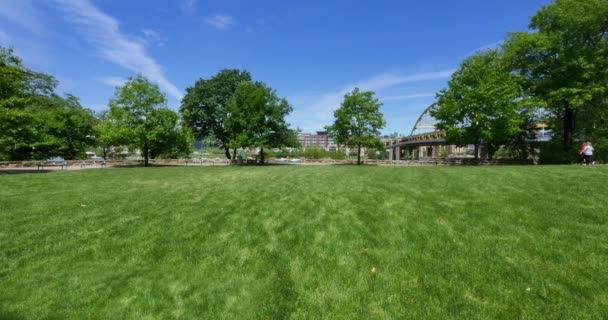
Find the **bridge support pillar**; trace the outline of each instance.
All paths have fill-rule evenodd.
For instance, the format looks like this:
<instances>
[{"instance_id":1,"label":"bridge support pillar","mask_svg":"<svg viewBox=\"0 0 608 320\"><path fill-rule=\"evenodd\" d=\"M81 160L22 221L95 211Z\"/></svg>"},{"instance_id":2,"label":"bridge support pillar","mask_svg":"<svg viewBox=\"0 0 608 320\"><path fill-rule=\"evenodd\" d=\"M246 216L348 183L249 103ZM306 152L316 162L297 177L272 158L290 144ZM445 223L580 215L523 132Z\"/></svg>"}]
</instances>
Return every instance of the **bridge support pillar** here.
<instances>
[{"instance_id":1,"label":"bridge support pillar","mask_svg":"<svg viewBox=\"0 0 608 320\"><path fill-rule=\"evenodd\" d=\"M401 148L399 147L397 147L393 150L395 150L395 160L397 160L397 161L401 160Z\"/></svg>"}]
</instances>

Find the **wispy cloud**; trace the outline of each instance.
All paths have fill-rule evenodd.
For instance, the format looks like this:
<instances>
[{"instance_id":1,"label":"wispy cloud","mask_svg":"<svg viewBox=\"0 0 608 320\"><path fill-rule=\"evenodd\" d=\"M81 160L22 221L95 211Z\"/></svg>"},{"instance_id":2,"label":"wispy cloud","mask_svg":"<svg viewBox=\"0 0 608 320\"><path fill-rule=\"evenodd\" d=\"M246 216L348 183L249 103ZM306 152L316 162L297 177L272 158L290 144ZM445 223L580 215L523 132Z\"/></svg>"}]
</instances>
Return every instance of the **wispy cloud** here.
<instances>
[{"instance_id":1,"label":"wispy cloud","mask_svg":"<svg viewBox=\"0 0 608 320\"><path fill-rule=\"evenodd\" d=\"M66 0L54 0L63 11L68 22L74 25L79 32L93 45L101 57L133 72L140 73L159 85L164 90L169 94L181 101L182 95L181 91L166 78L161 66L145 52L145 45L120 31L119 22L114 18L106 14L93 5L89 0L76 1Z\"/></svg>"},{"instance_id":2,"label":"wispy cloud","mask_svg":"<svg viewBox=\"0 0 608 320\"><path fill-rule=\"evenodd\" d=\"M150 39L155 40L160 38L160 36L158 32L150 29L146 29L142 30L142 32L147 39Z\"/></svg>"},{"instance_id":3,"label":"wispy cloud","mask_svg":"<svg viewBox=\"0 0 608 320\"><path fill-rule=\"evenodd\" d=\"M348 87L358 87L363 90L379 90L397 85L416 82L433 80L449 78L453 74L455 70L445 70L443 71L426 73L422 73L410 75L384 74L374 77L369 80L363 81Z\"/></svg>"},{"instance_id":4,"label":"wispy cloud","mask_svg":"<svg viewBox=\"0 0 608 320\"><path fill-rule=\"evenodd\" d=\"M98 79L98 81L102 83L112 87L116 87L123 86L127 81L128 80L122 77L112 76L108 76L110 77L103 77Z\"/></svg>"},{"instance_id":5,"label":"wispy cloud","mask_svg":"<svg viewBox=\"0 0 608 320\"><path fill-rule=\"evenodd\" d=\"M491 49L498 49L502 46L504 42L502 40L500 41L499 41L487 44L479 47L471 51L467 54L467 57L471 56L477 53L477 52L490 50Z\"/></svg>"},{"instance_id":6,"label":"wispy cloud","mask_svg":"<svg viewBox=\"0 0 608 320\"><path fill-rule=\"evenodd\" d=\"M17 1L5 0L0 0L0 17L1 17L35 34L40 35L45 33L46 29L44 25L42 16L36 8L32 4L32 0L21 0Z\"/></svg>"},{"instance_id":7,"label":"wispy cloud","mask_svg":"<svg viewBox=\"0 0 608 320\"><path fill-rule=\"evenodd\" d=\"M180 3L180 9L185 13L191 13L194 11L196 3L197 0L181 0Z\"/></svg>"},{"instance_id":8,"label":"wispy cloud","mask_svg":"<svg viewBox=\"0 0 608 320\"><path fill-rule=\"evenodd\" d=\"M146 45L147 44L154 44L159 47L165 46L166 42L166 38L162 37L160 32L155 30L149 29L143 29L142 32L144 36Z\"/></svg>"},{"instance_id":9,"label":"wispy cloud","mask_svg":"<svg viewBox=\"0 0 608 320\"><path fill-rule=\"evenodd\" d=\"M204 22L213 27L220 30L225 30L229 29L236 24L236 20L233 17L225 15L215 15L215 16L204 18Z\"/></svg>"},{"instance_id":10,"label":"wispy cloud","mask_svg":"<svg viewBox=\"0 0 608 320\"><path fill-rule=\"evenodd\" d=\"M405 95L393 96L383 97L379 100L384 101L394 101L405 100L423 98L435 97L435 93L422 93L418 94L413 94Z\"/></svg>"},{"instance_id":11,"label":"wispy cloud","mask_svg":"<svg viewBox=\"0 0 608 320\"><path fill-rule=\"evenodd\" d=\"M408 75L390 74L382 74L354 84L344 86L342 90L323 94L316 96L291 98L294 109L293 113L290 115L289 120L292 125L297 126L306 131L312 131L320 129L324 125L330 125L333 119L333 113L340 105L345 94L352 91L356 87L365 91L370 90L377 91L403 84L420 82L433 80L448 79L455 70L444 70L439 72L421 73ZM424 94L414 94L407 96L398 96L392 98L395 100L429 97L434 96L425 92Z\"/></svg>"}]
</instances>

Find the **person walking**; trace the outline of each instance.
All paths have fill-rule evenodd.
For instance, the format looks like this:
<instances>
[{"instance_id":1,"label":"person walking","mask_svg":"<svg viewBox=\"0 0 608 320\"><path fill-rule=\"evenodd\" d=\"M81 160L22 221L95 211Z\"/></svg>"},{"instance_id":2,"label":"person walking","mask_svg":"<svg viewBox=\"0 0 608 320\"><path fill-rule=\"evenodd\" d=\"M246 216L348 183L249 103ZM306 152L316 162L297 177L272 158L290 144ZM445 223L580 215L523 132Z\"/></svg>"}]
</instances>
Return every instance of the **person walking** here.
<instances>
[{"instance_id":1,"label":"person walking","mask_svg":"<svg viewBox=\"0 0 608 320\"><path fill-rule=\"evenodd\" d=\"M594 149L591 143L592 142L587 142L585 147L583 151L584 161L586 165L590 165L594 163L593 160L593 155Z\"/></svg>"},{"instance_id":2,"label":"person walking","mask_svg":"<svg viewBox=\"0 0 608 320\"><path fill-rule=\"evenodd\" d=\"M587 143L585 142L583 142L578 152L579 155L581 155L581 165L585 165L585 159L584 152L587 145Z\"/></svg>"}]
</instances>

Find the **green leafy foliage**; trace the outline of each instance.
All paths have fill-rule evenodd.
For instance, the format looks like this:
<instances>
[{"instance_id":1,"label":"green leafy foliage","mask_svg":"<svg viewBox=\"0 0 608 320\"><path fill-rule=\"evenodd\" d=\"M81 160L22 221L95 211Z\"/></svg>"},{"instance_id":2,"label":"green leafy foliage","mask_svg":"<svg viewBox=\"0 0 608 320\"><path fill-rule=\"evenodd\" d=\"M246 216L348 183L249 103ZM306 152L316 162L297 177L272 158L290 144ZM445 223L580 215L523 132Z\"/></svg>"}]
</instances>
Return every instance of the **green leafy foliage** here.
<instances>
[{"instance_id":1,"label":"green leafy foliage","mask_svg":"<svg viewBox=\"0 0 608 320\"><path fill-rule=\"evenodd\" d=\"M79 101L75 96L67 95L65 99L54 95L50 101L51 103L48 109L41 112L45 121L46 130L41 140L36 143L36 152L43 154L62 156L67 159L77 159L86 157L84 153L88 147L94 144L94 128L96 120L92 111L82 108Z\"/></svg>"},{"instance_id":2,"label":"green leafy foliage","mask_svg":"<svg viewBox=\"0 0 608 320\"><path fill-rule=\"evenodd\" d=\"M19 58L13 55L13 50L0 47L0 160L17 160L42 159L51 156L60 156L70 159L76 159L84 156L85 149L93 143L93 128L95 120L91 111L83 108L76 97L69 94L65 97L61 97L54 93L58 83L52 76L27 69Z\"/></svg>"},{"instance_id":3,"label":"green leafy foliage","mask_svg":"<svg viewBox=\"0 0 608 320\"><path fill-rule=\"evenodd\" d=\"M483 52L479 52L464 61L448 83L448 88L442 90L437 94L438 102L436 107L431 110L431 115L438 120L437 128L447 132L446 142L462 146L473 143L476 147L484 145L489 157L502 145L508 145L519 136L524 135L535 103L528 96L521 84L521 77L509 72L508 67L497 50L490 50ZM476 158L479 152L475 152Z\"/></svg>"},{"instance_id":4,"label":"green leafy foliage","mask_svg":"<svg viewBox=\"0 0 608 320\"><path fill-rule=\"evenodd\" d=\"M357 147L357 164L361 165L361 147L378 147L382 145L381 141L377 138L380 134L380 130L385 126L385 121L382 114L379 109L383 105L374 96L374 91L368 91L362 92L356 87L352 92L345 95L340 107L334 113L335 119L333 125L325 127L329 135L338 143L351 147Z\"/></svg>"},{"instance_id":5,"label":"green leafy foliage","mask_svg":"<svg viewBox=\"0 0 608 320\"><path fill-rule=\"evenodd\" d=\"M573 147L573 142L577 139L576 134L577 122L590 128L591 124L577 121L582 115L592 113L594 117L605 116L606 105L605 98L608 87L608 25L605 20L608 15L608 0L556 0L549 5L545 6L532 17L530 27L533 32L519 32L510 34L504 46L507 57L511 62L513 70L526 77L532 93L545 101L547 107L555 116L554 128L558 130L556 137L562 139L563 158L567 158Z\"/></svg>"},{"instance_id":6,"label":"green leafy foliage","mask_svg":"<svg viewBox=\"0 0 608 320\"><path fill-rule=\"evenodd\" d=\"M143 155L146 167L148 166L150 157L156 157L162 155L190 154L190 141L188 137L178 124L178 115L166 107L166 98L160 91L157 85L151 83L142 76L130 77L123 87L116 87L115 97L110 100L110 109L106 120L98 127L102 134L102 138L104 142L117 145L121 144L133 146L140 149Z\"/></svg>"},{"instance_id":7,"label":"green leafy foliage","mask_svg":"<svg viewBox=\"0 0 608 320\"><path fill-rule=\"evenodd\" d=\"M179 118L177 113L167 108L159 108L152 113L150 119L152 123L151 128L147 135L150 137L150 156L153 158L178 158L190 154L192 142L191 134L187 128L178 126Z\"/></svg>"},{"instance_id":8,"label":"green leafy foliage","mask_svg":"<svg viewBox=\"0 0 608 320\"><path fill-rule=\"evenodd\" d=\"M271 148L294 147L298 145L295 131L290 129L285 117L292 111L292 107L286 99L279 98L273 89L260 82L242 82L237 88L234 94L227 104L227 109L230 115L225 121L225 127L232 136L228 143L231 148L248 147L256 147L260 148L261 165L264 163L264 148Z\"/></svg>"},{"instance_id":9,"label":"green leafy foliage","mask_svg":"<svg viewBox=\"0 0 608 320\"><path fill-rule=\"evenodd\" d=\"M229 143L234 137L233 133L225 128L226 120L230 115L228 110L227 103L231 98L235 92L239 84L243 82L251 81L251 76L249 72L235 69L226 69L221 71L213 77L207 80L203 79L199 79L193 86L186 89L186 94L183 99L180 109L180 113L185 125L190 128L197 138L208 136L212 136L216 138L219 145L224 148L226 157L230 159Z\"/></svg>"}]
</instances>

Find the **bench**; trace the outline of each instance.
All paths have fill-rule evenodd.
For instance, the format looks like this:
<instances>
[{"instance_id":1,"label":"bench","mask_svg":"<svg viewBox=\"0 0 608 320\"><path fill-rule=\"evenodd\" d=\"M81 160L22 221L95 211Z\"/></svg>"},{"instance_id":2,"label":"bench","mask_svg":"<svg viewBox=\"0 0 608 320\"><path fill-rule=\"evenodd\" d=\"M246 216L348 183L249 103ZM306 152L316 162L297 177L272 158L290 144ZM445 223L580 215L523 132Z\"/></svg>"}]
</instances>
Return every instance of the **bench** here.
<instances>
[{"instance_id":1,"label":"bench","mask_svg":"<svg viewBox=\"0 0 608 320\"><path fill-rule=\"evenodd\" d=\"M204 163L205 159L203 158L193 158L189 160L186 160L186 164L191 163L195 165L198 163L200 165L202 165Z\"/></svg>"},{"instance_id":2,"label":"bench","mask_svg":"<svg viewBox=\"0 0 608 320\"><path fill-rule=\"evenodd\" d=\"M88 165L92 165L94 164L93 162L81 161L80 163L79 161L80 168L84 168Z\"/></svg>"},{"instance_id":3,"label":"bench","mask_svg":"<svg viewBox=\"0 0 608 320\"><path fill-rule=\"evenodd\" d=\"M37 163L37 167L38 171L43 170L44 170L45 167L61 167L61 170L67 169L68 165L69 164L65 161L56 161L50 160L52 161L43 162L39 162Z\"/></svg>"},{"instance_id":4,"label":"bench","mask_svg":"<svg viewBox=\"0 0 608 320\"><path fill-rule=\"evenodd\" d=\"M80 168L86 168L86 166L92 166L98 164L99 164L101 168L105 168L106 166L106 161L104 160L100 160L102 161L83 161L79 162L80 166Z\"/></svg>"},{"instance_id":5,"label":"bench","mask_svg":"<svg viewBox=\"0 0 608 320\"><path fill-rule=\"evenodd\" d=\"M106 161L104 160L96 160L89 163L92 165L99 165L101 169L106 167Z\"/></svg>"}]
</instances>

